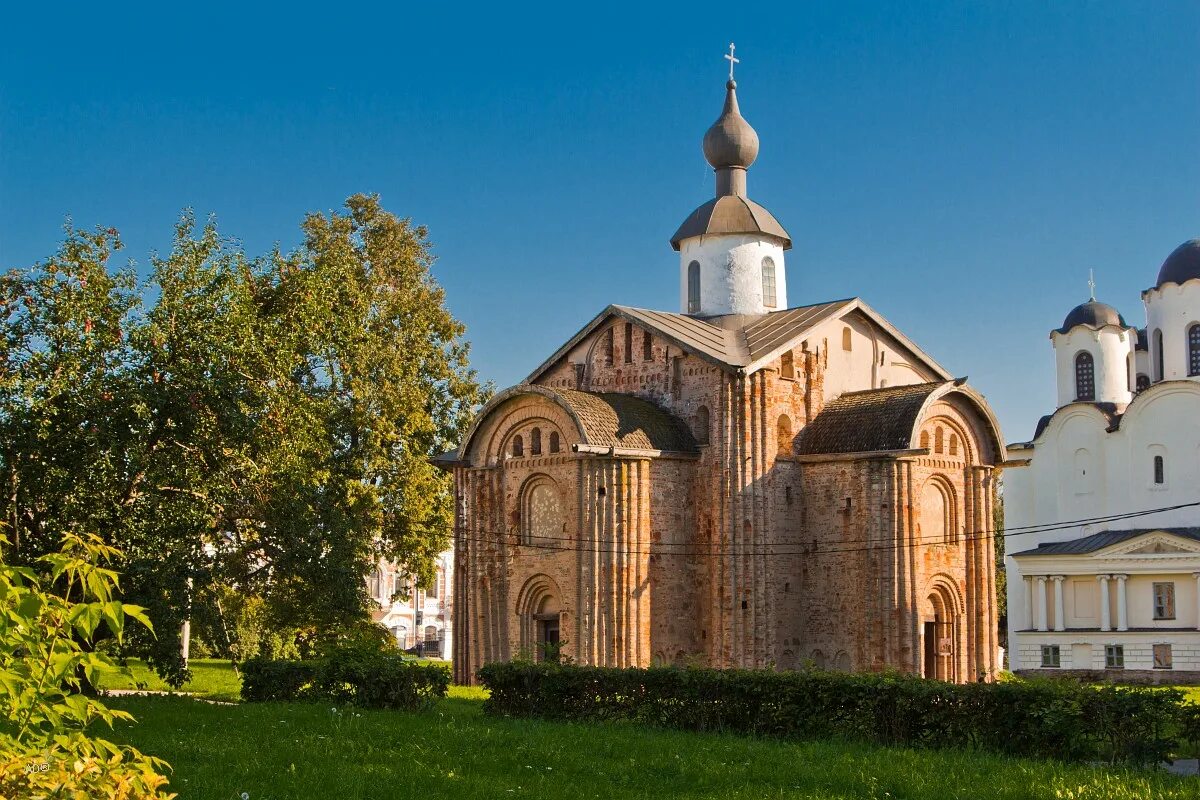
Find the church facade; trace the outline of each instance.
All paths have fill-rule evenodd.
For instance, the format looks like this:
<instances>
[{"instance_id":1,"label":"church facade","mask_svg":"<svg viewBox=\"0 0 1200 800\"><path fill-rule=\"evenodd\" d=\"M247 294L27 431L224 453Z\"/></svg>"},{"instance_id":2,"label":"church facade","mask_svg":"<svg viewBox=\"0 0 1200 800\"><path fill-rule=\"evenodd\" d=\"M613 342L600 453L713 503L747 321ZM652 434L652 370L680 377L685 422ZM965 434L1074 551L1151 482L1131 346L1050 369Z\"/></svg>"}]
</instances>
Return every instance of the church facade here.
<instances>
[{"instance_id":1,"label":"church facade","mask_svg":"<svg viewBox=\"0 0 1200 800\"><path fill-rule=\"evenodd\" d=\"M458 449L437 459L455 478L454 680L470 684L481 664L524 656L612 666L667 664L786 669L899 670L957 682L988 679L997 669L993 511L996 466L1007 458L995 419L982 396L943 368L860 298L788 306L785 258L792 241L780 222L747 196L746 173L758 153L758 137L740 113L732 77L721 116L704 137L703 152L716 173L716 196L690 214L670 241L680 256L680 311L668 312L609 305L519 384L499 393L483 408Z\"/></svg>"},{"instance_id":2,"label":"church facade","mask_svg":"<svg viewBox=\"0 0 1200 800\"><path fill-rule=\"evenodd\" d=\"M1010 462L1005 465L1009 641L1013 671L1049 674L1071 671L1104 674L1111 678L1175 683L1200 681L1200 277L1200 240L1191 240L1174 250L1161 266L1155 285L1142 293L1147 327L1130 326L1114 307L1092 300L1071 309L1062 326L1049 333L1057 363L1058 408L1040 421L1032 441L1009 446Z\"/></svg>"}]
</instances>

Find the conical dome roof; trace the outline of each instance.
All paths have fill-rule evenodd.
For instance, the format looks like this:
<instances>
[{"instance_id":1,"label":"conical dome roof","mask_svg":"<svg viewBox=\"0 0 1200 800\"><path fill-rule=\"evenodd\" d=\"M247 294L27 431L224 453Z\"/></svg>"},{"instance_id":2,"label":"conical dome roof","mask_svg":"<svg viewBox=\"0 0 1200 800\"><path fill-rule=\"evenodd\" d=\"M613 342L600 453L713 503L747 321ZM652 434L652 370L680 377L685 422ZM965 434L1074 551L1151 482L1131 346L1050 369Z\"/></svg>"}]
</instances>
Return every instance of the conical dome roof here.
<instances>
[{"instance_id":1,"label":"conical dome roof","mask_svg":"<svg viewBox=\"0 0 1200 800\"><path fill-rule=\"evenodd\" d=\"M1182 284L1190 280L1200 278L1200 239L1192 239L1182 244L1171 253L1161 266L1155 287L1160 287L1168 283Z\"/></svg>"},{"instance_id":2,"label":"conical dome roof","mask_svg":"<svg viewBox=\"0 0 1200 800\"><path fill-rule=\"evenodd\" d=\"M758 134L740 114L736 93L736 82L732 79L727 82L727 93L723 110L720 116L707 131L703 139L703 149L706 160L715 169L735 167L748 168L756 159L759 148Z\"/></svg>"},{"instance_id":3,"label":"conical dome roof","mask_svg":"<svg viewBox=\"0 0 1200 800\"><path fill-rule=\"evenodd\" d=\"M1111 325L1123 328L1129 327L1116 309L1109 305L1093 300L1074 307L1067 315L1062 326L1056 330L1060 333L1067 333L1074 328L1081 325L1094 329L1098 329Z\"/></svg>"}]
</instances>

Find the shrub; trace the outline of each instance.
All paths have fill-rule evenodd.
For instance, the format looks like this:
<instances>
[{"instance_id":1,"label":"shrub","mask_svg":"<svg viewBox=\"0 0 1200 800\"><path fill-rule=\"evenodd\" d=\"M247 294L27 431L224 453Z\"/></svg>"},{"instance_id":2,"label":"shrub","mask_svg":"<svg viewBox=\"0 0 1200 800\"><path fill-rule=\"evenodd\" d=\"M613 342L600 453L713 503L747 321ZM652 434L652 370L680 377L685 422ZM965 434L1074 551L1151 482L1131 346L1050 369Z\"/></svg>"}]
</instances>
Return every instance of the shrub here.
<instances>
[{"instance_id":1,"label":"shrub","mask_svg":"<svg viewBox=\"0 0 1200 800\"><path fill-rule=\"evenodd\" d=\"M124 800L166 800L175 795L166 793L165 762L95 736L90 728L132 718L127 712L109 709L97 699L80 693L84 680L94 686L101 670L115 668L111 657L89 649L105 626L119 644L123 641L128 619L150 626L143 609L116 599L117 574L103 565L120 554L97 538L67 535L59 551L40 557L32 567L18 567L4 561L9 540L0 535L0 797L120 798Z\"/></svg>"},{"instance_id":2,"label":"shrub","mask_svg":"<svg viewBox=\"0 0 1200 800\"><path fill-rule=\"evenodd\" d=\"M683 730L722 731L796 739L836 739L899 746L976 748L1013 755L1151 763L1168 757L1181 734L1200 729L1200 715L1189 713L1178 690L1084 685L1076 682L1043 679L957 685L896 674L851 674L816 671L792 672L664 668L624 669L513 662L486 664L478 673L491 694L483 708L491 714L564 720L626 720Z\"/></svg>"},{"instance_id":3,"label":"shrub","mask_svg":"<svg viewBox=\"0 0 1200 800\"><path fill-rule=\"evenodd\" d=\"M446 665L407 660L398 652L383 652L351 647L332 651L323 658L309 660L277 661L254 659L244 664L242 696L245 701L315 701L351 704L366 708L415 710L428 707L434 700L447 696L451 673Z\"/></svg>"}]
</instances>

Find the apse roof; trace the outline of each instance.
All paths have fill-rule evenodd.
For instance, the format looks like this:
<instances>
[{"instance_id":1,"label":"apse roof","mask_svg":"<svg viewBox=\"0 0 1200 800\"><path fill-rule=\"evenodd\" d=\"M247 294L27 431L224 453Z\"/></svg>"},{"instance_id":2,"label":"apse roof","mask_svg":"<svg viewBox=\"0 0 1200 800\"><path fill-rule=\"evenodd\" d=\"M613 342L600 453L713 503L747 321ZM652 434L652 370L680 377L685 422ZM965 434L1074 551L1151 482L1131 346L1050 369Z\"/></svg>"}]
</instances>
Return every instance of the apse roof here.
<instances>
[{"instance_id":1,"label":"apse roof","mask_svg":"<svg viewBox=\"0 0 1200 800\"><path fill-rule=\"evenodd\" d=\"M553 387L540 387L558 395L571 409L583 428L587 443L591 445L676 452L698 452L697 444L687 425L674 415L651 402L632 395L613 393L596 393Z\"/></svg>"},{"instance_id":2,"label":"apse roof","mask_svg":"<svg viewBox=\"0 0 1200 800\"><path fill-rule=\"evenodd\" d=\"M804 427L796 439L794 451L797 455L823 455L902 450L910 448L914 427L924 405L931 395L949 382L941 381L844 393L826 405L810 423Z\"/></svg>"}]
</instances>

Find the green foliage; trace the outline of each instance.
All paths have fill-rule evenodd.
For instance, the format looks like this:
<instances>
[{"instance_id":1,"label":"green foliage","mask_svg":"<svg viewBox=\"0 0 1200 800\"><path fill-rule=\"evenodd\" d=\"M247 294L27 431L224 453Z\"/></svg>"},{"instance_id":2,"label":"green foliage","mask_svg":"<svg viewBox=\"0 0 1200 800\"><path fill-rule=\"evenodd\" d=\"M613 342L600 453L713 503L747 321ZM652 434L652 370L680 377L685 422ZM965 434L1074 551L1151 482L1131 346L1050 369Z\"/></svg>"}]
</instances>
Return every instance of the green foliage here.
<instances>
[{"instance_id":1,"label":"green foliage","mask_svg":"<svg viewBox=\"0 0 1200 800\"><path fill-rule=\"evenodd\" d=\"M484 708L491 714L564 720L627 720L669 728L699 731L723 731L796 739L832 739L918 747L979 749L1019 756L1149 763L1165 759L1176 745L1186 707L1178 690L1125 687L1095 687L1071 681L1012 681L959 685L894 674L850 674L815 671L793 672L658 668L622 669L523 663L496 663L483 666L478 673L491 694Z\"/></svg>"},{"instance_id":2,"label":"green foliage","mask_svg":"<svg viewBox=\"0 0 1200 800\"><path fill-rule=\"evenodd\" d=\"M315 798L470 800L515 797L531 800L644 800L651 798L701 800L852 800L1047 800L1196 800L1196 779L1175 777L1164 772L1013 758L979 751L892 748L834 741L784 741L770 738L696 733L625 724L572 724L481 715L483 693L478 687L453 687L432 713L356 710L334 716L326 704L250 703L221 707L177 698L120 698L120 704L137 715L140 724L116 731L125 740L169 758L175 768L173 782L186 787L187 800L235 800L244 791L254 800L311 800Z\"/></svg>"},{"instance_id":3,"label":"green foliage","mask_svg":"<svg viewBox=\"0 0 1200 800\"><path fill-rule=\"evenodd\" d=\"M111 727L115 720L133 720L127 712L111 709L97 699L80 694L82 674L93 685L103 670L115 667L105 655L86 649L105 627L119 643L124 637L128 620L150 627L142 608L117 599L117 574L104 565L118 554L94 537L65 536L60 550L41 556L32 567L14 566L3 560L9 540L0 538L0 797L165 798L164 762L89 734L89 727L102 723Z\"/></svg>"},{"instance_id":4,"label":"green foliage","mask_svg":"<svg viewBox=\"0 0 1200 800\"><path fill-rule=\"evenodd\" d=\"M993 517L995 552L995 578L997 610L997 624L1001 639L1001 646L1008 647L1007 632L1007 577L1005 565L1005 550L1006 546L1005 527L1004 498L1002 493L993 488L994 496Z\"/></svg>"},{"instance_id":5,"label":"green foliage","mask_svg":"<svg viewBox=\"0 0 1200 800\"><path fill-rule=\"evenodd\" d=\"M320 659L289 661L252 660L244 664L242 698L248 702L275 701L330 702L368 708L417 710L427 708L433 701L447 696L451 673L447 665L405 659L400 653L360 647L351 647L332 651Z\"/></svg>"},{"instance_id":6,"label":"green foliage","mask_svg":"<svg viewBox=\"0 0 1200 800\"><path fill-rule=\"evenodd\" d=\"M27 564L56 547L58 533L94 531L122 551L126 596L147 607L160 637L133 630L127 650L144 656L176 686L187 679L175 631L222 589L263 599L262 608L241 608L246 627L223 639L204 631L204 641L236 658L286 651L286 641L266 642L264 628L328 630L366 619L369 600L362 577L378 558L389 558L426 583L435 574L434 559L448 544L453 514L449 479L427 462L430 455L452 447L485 394L468 367L464 328L450 315L429 270L432 260L426 229L382 210L376 197L355 195L342 213L309 215L303 223L303 244L294 252L248 257L236 243L184 213L168 255L151 259L149 281L139 285L132 270L114 271L108 262L122 246L115 230L84 232L69 228L58 252L43 263L0 276L0 515L11 529L15 559Z\"/></svg>"}]
</instances>

